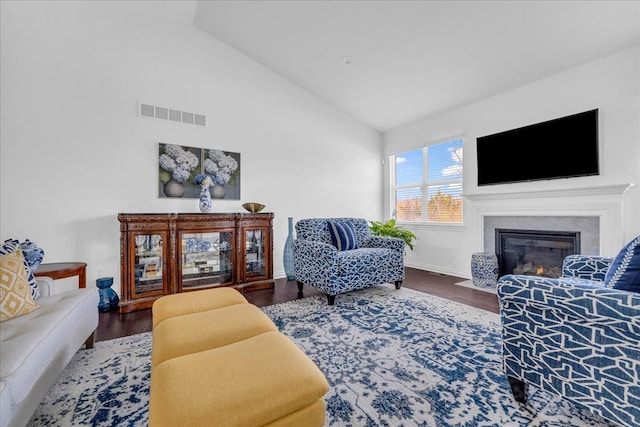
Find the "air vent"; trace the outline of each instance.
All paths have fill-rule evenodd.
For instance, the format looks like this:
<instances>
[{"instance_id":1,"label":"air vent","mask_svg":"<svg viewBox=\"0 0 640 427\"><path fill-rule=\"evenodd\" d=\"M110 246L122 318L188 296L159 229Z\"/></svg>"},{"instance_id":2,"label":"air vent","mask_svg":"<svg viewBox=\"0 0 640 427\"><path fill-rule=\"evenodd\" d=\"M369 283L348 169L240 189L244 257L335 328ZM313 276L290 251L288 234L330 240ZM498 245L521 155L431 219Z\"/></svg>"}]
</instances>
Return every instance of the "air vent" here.
<instances>
[{"instance_id":1,"label":"air vent","mask_svg":"<svg viewBox=\"0 0 640 427\"><path fill-rule=\"evenodd\" d=\"M139 103L139 114L141 117L152 118L161 120L165 120L187 124L202 126L206 126L206 115L172 109L166 107L156 106L149 104Z\"/></svg>"}]
</instances>

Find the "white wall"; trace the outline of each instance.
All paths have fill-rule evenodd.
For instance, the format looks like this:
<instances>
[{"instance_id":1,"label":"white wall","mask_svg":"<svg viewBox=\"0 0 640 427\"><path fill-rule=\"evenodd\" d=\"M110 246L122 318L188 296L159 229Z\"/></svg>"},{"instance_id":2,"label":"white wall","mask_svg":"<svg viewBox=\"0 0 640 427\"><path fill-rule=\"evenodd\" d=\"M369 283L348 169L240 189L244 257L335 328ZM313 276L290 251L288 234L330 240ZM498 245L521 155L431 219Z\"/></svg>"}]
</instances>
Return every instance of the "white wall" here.
<instances>
[{"instance_id":1,"label":"white wall","mask_svg":"<svg viewBox=\"0 0 640 427\"><path fill-rule=\"evenodd\" d=\"M289 217L348 215L377 219L382 218L381 135L192 26L196 2L1 2L1 35L0 238L31 239L45 250L45 262L87 261L89 285L99 276L114 276L114 290L120 287L118 212L198 212L197 199L175 200L157 198L157 154L159 142L241 152L242 201L214 201L214 212L242 211L241 202L258 201L267 205L266 211L274 212L274 269L276 277L283 277L282 253ZM191 126L137 117L137 105L139 101L208 115L208 127Z\"/></svg>"},{"instance_id":2,"label":"white wall","mask_svg":"<svg viewBox=\"0 0 640 427\"><path fill-rule=\"evenodd\" d=\"M464 198L464 227L405 226L415 231L419 238L414 252L408 254L407 265L470 278L470 260L472 252L483 251L482 240L478 234L479 223L474 218L479 205L518 204L537 202L530 205L528 214L535 214L536 210L552 210L567 204L572 197L572 191L560 191L633 183L637 185L623 195L584 196L577 204L604 205L606 211L611 198L620 198L623 206L620 215L609 215L607 222L622 222L622 230L612 243L604 246L604 255L614 256L613 248L620 248L622 244L640 234L640 107L640 47L636 47L475 103L395 129L385 134L383 140L385 156L424 146L454 135L464 134L464 194L476 197L476 201ZM547 181L478 187L475 149L476 137L482 136L587 110L598 108L600 115L600 175L596 176ZM522 200L501 199L500 193L512 193L554 190L557 197ZM543 161L545 153L540 153L535 161ZM385 206L385 217L389 217L389 206ZM388 172L384 179L388 183ZM494 201L489 195L497 196ZM477 196L483 196L479 202Z\"/></svg>"}]
</instances>

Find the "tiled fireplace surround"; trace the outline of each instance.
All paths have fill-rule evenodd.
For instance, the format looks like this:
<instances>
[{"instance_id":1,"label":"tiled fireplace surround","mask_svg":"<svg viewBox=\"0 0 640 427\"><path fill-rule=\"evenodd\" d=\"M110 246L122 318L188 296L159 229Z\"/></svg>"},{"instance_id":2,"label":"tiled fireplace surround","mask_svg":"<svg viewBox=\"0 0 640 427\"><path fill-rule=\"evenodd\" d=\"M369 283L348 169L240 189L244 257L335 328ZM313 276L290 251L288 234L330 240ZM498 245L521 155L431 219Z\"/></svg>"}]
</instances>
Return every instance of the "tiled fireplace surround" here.
<instances>
[{"instance_id":1,"label":"tiled fireplace surround","mask_svg":"<svg viewBox=\"0 0 640 427\"><path fill-rule=\"evenodd\" d=\"M476 235L475 240L478 251L495 253L495 228L531 230L579 231L581 235L581 254L615 256L623 244L623 211L624 193L630 188L629 184L616 185L565 190L538 191L468 195L467 197L471 202L471 217Z\"/></svg>"}]
</instances>

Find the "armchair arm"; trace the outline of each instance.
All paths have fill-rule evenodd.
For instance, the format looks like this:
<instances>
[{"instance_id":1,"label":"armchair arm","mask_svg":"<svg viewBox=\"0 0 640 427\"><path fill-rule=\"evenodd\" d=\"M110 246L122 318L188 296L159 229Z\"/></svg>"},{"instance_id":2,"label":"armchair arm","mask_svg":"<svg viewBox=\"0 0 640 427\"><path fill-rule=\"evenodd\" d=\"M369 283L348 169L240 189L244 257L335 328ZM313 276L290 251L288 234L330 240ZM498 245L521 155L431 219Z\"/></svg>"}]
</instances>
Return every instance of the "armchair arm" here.
<instances>
[{"instance_id":1,"label":"armchair arm","mask_svg":"<svg viewBox=\"0 0 640 427\"><path fill-rule=\"evenodd\" d=\"M591 280L600 281L604 281L607 270L608 270L613 262L614 258L599 256L575 255L570 255L565 258L563 262L562 277L574 277Z\"/></svg>"},{"instance_id":2,"label":"armchair arm","mask_svg":"<svg viewBox=\"0 0 640 427\"><path fill-rule=\"evenodd\" d=\"M564 327L572 327L577 334L586 328L607 329L607 338L619 340L629 350L634 349L635 357L639 357L640 339L640 294L621 290L606 288L601 283L577 278L568 278L552 279L535 276L507 275L500 278L497 288L502 318L526 317L537 324L531 325L531 334L540 325L558 324Z\"/></svg>"},{"instance_id":3,"label":"armchair arm","mask_svg":"<svg viewBox=\"0 0 640 427\"><path fill-rule=\"evenodd\" d=\"M362 243L360 247L373 248L385 248L395 250L400 252L404 252L404 248L405 244L404 240L398 238L386 236L369 236L369 238Z\"/></svg>"},{"instance_id":4,"label":"armchair arm","mask_svg":"<svg viewBox=\"0 0 640 427\"><path fill-rule=\"evenodd\" d=\"M292 243L294 266L294 273L297 281L316 287L326 292L331 289L331 283L336 281L338 270L338 252L336 248L329 244L322 242L300 239L296 239Z\"/></svg>"}]
</instances>

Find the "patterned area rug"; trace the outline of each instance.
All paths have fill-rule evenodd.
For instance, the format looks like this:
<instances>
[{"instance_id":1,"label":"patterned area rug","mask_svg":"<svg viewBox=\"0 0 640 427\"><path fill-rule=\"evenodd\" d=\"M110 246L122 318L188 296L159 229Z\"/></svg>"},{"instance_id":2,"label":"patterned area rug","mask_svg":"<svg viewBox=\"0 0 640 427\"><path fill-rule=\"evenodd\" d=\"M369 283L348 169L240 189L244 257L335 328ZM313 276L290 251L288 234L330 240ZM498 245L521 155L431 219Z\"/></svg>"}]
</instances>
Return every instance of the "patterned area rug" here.
<instances>
[{"instance_id":1,"label":"patterned area rug","mask_svg":"<svg viewBox=\"0 0 640 427\"><path fill-rule=\"evenodd\" d=\"M501 366L500 324L498 315L408 289L395 290L392 285L384 285L338 296L334 307L327 306L325 297L312 297L264 308L282 332L294 340L325 374L331 386L326 396L328 426L612 426L603 420L564 401L532 388L527 405L519 405L513 399ZM147 333L97 344L95 349L78 353L51 390L32 419L29 426L146 426L151 336Z\"/></svg>"}]
</instances>

